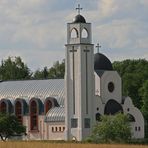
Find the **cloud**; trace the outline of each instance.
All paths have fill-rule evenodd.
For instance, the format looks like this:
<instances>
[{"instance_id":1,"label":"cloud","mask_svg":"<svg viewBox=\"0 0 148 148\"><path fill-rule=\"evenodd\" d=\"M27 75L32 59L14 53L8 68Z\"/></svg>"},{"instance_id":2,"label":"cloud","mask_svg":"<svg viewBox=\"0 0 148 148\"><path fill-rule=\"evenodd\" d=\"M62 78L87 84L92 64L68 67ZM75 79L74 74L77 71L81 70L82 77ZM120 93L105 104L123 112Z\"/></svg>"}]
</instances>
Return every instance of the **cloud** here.
<instances>
[{"instance_id":1,"label":"cloud","mask_svg":"<svg viewBox=\"0 0 148 148\"><path fill-rule=\"evenodd\" d=\"M27 63L32 69L43 67L46 65L51 65L57 60L61 60L64 56L65 52L64 47L65 42L66 44L66 23L71 22L73 18L77 13L75 9L78 3L82 4L83 9L82 13L88 22L92 22L93 34L93 43L97 43L99 41L102 45L101 51L108 55L110 55L113 60L117 57L120 59L126 58L132 55L131 57L144 57L148 59L147 51L148 47L147 43L148 41L148 21L147 17L148 11L148 2L144 0L93 0L93 2L89 0L76 0L72 1L66 0L60 0L60 4L58 0L0 0L0 53L0 59L9 55L13 56L20 55Z\"/></svg>"}]
</instances>

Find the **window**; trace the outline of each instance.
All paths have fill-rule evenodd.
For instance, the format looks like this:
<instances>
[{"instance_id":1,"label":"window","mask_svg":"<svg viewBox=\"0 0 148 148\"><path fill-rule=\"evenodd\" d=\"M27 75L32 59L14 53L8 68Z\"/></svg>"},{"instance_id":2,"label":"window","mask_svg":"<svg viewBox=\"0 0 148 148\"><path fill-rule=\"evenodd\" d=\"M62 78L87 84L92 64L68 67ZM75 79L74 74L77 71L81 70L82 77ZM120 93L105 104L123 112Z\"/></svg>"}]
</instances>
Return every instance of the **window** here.
<instances>
[{"instance_id":1,"label":"window","mask_svg":"<svg viewBox=\"0 0 148 148\"><path fill-rule=\"evenodd\" d=\"M47 100L45 104L45 113L47 113L52 107L52 102L49 100Z\"/></svg>"},{"instance_id":2,"label":"window","mask_svg":"<svg viewBox=\"0 0 148 148\"><path fill-rule=\"evenodd\" d=\"M30 116L31 126L31 130L38 130L38 114L37 110L38 112L37 107L37 102L33 100L30 105Z\"/></svg>"},{"instance_id":3,"label":"window","mask_svg":"<svg viewBox=\"0 0 148 148\"><path fill-rule=\"evenodd\" d=\"M5 113L7 112L7 106L5 102L3 101L0 105L0 112Z\"/></svg>"},{"instance_id":4,"label":"window","mask_svg":"<svg viewBox=\"0 0 148 148\"><path fill-rule=\"evenodd\" d=\"M54 132L54 127L52 127L52 132Z\"/></svg>"},{"instance_id":5,"label":"window","mask_svg":"<svg viewBox=\"0 0 148 148\"><path fill-rule=\"evenodd\" d=\"M22 125L23 120L22 111L22 106L21 102L17 101L15 105L15 114L18 119L18 120Z\"/></svg>"},{"instance_id":6,"label":"window","mask_svg":"<svg viewBox=\"0 0 148 148\"><path fill-rule=\"evenodd\" d=\"M111 94L114 90L114 83L113 82L109 82L108 85L108 89Z\"/></svg>"},{"instance_id":7,"label":"window","mask_svg":"<svg viewBox=\"0 0 148 148\"><path fill-rule=\"evenodd\" d=\"M71 32L71 38L78 38L78 33L77 29L73 28Z\"/></svg>"},{"instance_id":8,"label":"window","mask_svg":"<svg viewBox=\"0 0 148 148\"><path fill-rule=\"evenodd\" d=\"M138 131L142 130L140 129L142 128L138 127Z\"/></svg>"},{"instance_id":9,"label":"window","mask_svg":"<svg viewBox=\"0 0 148 148\"><path fill-rule=\"evenodd\" d=\"M84 121L84 127L86 128L90 128L90 119L89 118L85 118Z\"/></svg>"},{"instance_id":10,"label":"window","mask_svg":"<svg viewBox=\"0 0 148 148\"><path fill-rule=\"evenodd\" d=\"M135 131L137 131L137 127L135 127Z\"/></svg>"},{"instance_id":11,"label":"window","mask_svg":"<svg viewBox=\"0 0 148 148\"><path fill-rule=\"evenodd\" d=\"M82 38L88 38L88 31L84 28L82 31Z\"/></svg>"},{"instance_id":12,"label":"window","mask_svg":"<svg viewBox=\"0 0 148 148\"><path fill-rule=\"evenodd\" d=\"M71 128L77 128L78 126L78 119L74 118L72 118L71 121Z\"/></svg>"}]
</instances>

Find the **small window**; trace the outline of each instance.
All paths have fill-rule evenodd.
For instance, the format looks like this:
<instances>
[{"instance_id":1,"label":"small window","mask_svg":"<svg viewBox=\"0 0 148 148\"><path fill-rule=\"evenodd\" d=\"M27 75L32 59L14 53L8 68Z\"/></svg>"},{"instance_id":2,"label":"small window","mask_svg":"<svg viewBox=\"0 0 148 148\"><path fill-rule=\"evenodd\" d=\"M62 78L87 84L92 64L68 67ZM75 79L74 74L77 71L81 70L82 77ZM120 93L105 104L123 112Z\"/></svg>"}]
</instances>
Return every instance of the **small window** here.
<instances>
[{"instance_id":1,"label":"small window","mask_svg":"<svg viewBox=\"0 0 148 148\"><path fill-rule=\"evenodd\" d=\"M71 32L71 38L78 38L78 33L77 29L73 28Z\"/></svg>"},{"instance_id":2,"label":"small window","mask_svg":"<svg viewBox=\"0 0 148 148\"><path fill-rule=\"evenodd\" d=\"M58 130L57 126L55 129L56 133Z\"/></svg>"},{"instance_id":3,"label":"small window","mask_svg":"<svg viewBox=\"0 0 148 148\"><path fill-rule=\"evenodd\" d=\"M108 85L108 89L111 94L114 90L114 83L113 82L109 82Z\"/></svg>"},{"instance_id":4,"label":"small window","mask_svg":"<svg viewBox=\"0 0 148 148\"><path fill-rule=\"evenodd\" d=\"M65 127L63 127L63 131L65 131Z\"/></svg>"},{"instance_id":5,"label":"small window","mask_svg":"<svg viewBox=\"0 0 148 148\"><path fill-rule=\"evenodd\" d=\"M59 127L59 131L61 132L61 127Z\"/></svg>"},{"instance_id":6,"label":"small window","mask_svg":"<svg viewBox=\"0 0 148 148\"><path fill-rule=\"evenodd\" d=\"M135 131L137 131L137 127L135 127Z\"/></svg>"},{"instance_id":7,"label":"small window","mask_svg":"<svg viewBox=\"0 0 148 148\"><path fill-rule=\"evenodd\" d=\"M128 107L127 109L128 113L130 110Z\"/></svg>"},{"instance_id":8,"label":"small window","mask_svg":"<svg viewBox=\"0 0 148 148\"><path fill-rule=\"evenodd\" d=\"M90 119L89 118L85 118L84 121L84 125L85 123L84 127L86 128L90 128Z\"/></svg>"},{"instance_id":9,"label":"small window","mask_svg":"<svg viewBox=\"0 0 148 148\"><path fill-rule=\"evenodd\" d=\"M142 130L140 129L142 128L138 127L138 131Z\"/></svg>"},{"instance_id":10,"label":"small window","mask_svg":"<svg viewBox=\"0 0 148 148\"><path fill-rule=\"evenodd\" d=\"M54 132L54 127L52 127L52 132Z\"/></svg>"},{"instance_id":11,"label":"small window","mask_svg":"<svg viewBox=\"0 0 148 148\"><path fill-rule=\"evenodd\" d=\"M77 128L78 126L78 119L74 118L72 118L71 121L71 128Z\"/></svg>"}]
</instances>

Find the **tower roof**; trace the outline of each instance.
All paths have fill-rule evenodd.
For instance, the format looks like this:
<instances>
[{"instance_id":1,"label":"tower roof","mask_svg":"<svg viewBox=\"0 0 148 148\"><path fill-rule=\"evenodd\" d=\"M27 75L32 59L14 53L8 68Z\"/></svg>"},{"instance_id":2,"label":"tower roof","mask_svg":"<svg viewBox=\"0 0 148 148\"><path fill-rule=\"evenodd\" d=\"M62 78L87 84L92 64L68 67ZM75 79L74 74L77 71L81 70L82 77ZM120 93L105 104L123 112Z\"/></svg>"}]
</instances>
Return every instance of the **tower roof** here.
<instances>
[{"instance_id":1,"label":"tower roof","mask_svg":"<svg viewBox=\"0 0 148 148\"><path fill-rule=\"evenodd\" d=\"M108 58L104 55L100 53L96 53L94 57L94 68L95 72L97 70L113 70L112 64Z\"/></svg>"},{"instance_id":2,"label":"tower roof","mask_svg":"<svg viewBox=\"0 0 148 148\"><path fill-rule=\"evenodd\" d=\"M77 14L73 20L73 23L86 23L86 20L85 19L82 15L78 14L78 16Z\"/></svg>"}]
</instances>

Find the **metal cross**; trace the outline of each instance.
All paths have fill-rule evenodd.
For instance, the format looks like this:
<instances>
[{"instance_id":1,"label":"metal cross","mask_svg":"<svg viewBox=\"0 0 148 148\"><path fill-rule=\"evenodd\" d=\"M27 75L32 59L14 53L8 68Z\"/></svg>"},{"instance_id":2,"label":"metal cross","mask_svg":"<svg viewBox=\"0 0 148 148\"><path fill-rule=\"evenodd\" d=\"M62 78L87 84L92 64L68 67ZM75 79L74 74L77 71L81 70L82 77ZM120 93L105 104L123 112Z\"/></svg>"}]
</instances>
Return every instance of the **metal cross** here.
<instances>
[{"instance_id":1,"label":"metal cross","mask_svg":"<svg viewBox=\"0 0 148 148\"><path fill-rule=\"evenodd\" d=\"M79 6L75 9L79 12L77 13L80 14L80 12L83 8L80 7L80 4L77 5Z\"/></svg>"},{"instance_id":2,"label":"metal cross","mask_svg":"<svg viewBox=\"0 0 148 148\"><path fill-rule=\"evenodd\" d=\"M98 54L99 52L100 47L101 48L100 44L98 43L96 47L97 49Z\"/></svg>"}]
</instances>

